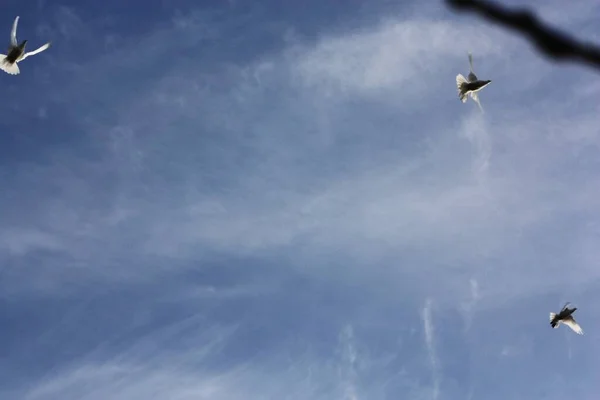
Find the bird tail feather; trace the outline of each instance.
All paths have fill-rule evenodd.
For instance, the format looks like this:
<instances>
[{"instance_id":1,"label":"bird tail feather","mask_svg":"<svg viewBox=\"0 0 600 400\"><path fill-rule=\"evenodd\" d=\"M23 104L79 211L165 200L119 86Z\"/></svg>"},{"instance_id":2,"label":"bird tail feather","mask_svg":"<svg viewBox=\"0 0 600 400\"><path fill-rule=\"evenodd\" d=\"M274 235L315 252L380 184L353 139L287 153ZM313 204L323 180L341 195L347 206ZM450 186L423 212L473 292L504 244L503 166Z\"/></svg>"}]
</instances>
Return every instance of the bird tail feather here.
<instances>
[{"instance_id":1,"label":"bird tail feather","mask_svg":"<svg viewBox=\"0 0 600 400\"><path fill-rule=\"evenodd\" d=\"M11 63L6 60L6 56L2 54L0 54L0 69L9 74L13 75L17 75L21 72L16 62L12 63Z\"/></svg>"},{"instance_id":2,"label":"bird tail feather","mask_svg":"<svg viewBox=\"0 0 600 400\"><path fill-rule=\"evenodd\" d=\"M467 101L467 93L466 95L467 87L467 81L463 75L462 74L458 74L456 78L456 81L459 99L464 103Z\"/></svg>"}]
</instances>

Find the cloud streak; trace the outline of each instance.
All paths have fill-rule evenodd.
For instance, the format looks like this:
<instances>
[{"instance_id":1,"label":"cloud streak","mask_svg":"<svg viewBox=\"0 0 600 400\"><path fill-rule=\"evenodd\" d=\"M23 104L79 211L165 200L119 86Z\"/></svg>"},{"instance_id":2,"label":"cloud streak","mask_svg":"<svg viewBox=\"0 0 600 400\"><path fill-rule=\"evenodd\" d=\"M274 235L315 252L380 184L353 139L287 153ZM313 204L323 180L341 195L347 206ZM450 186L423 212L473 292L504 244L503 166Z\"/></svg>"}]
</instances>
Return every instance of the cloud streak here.
<instances>
[{"instance_id":1,"label":"cloud streak","mask_svg":"<svg viewBox=\"0 0 600 400\"><path fill-rule=\"evenodd\" d=\"M432 399L436 400L439 398L440 390L439 365L435 348L434 326L432 316L432 307L433 301L428 298L422 311L423 326L427 351L430 364L433 383L433 388Z\"/></svg>"}]
</instances>

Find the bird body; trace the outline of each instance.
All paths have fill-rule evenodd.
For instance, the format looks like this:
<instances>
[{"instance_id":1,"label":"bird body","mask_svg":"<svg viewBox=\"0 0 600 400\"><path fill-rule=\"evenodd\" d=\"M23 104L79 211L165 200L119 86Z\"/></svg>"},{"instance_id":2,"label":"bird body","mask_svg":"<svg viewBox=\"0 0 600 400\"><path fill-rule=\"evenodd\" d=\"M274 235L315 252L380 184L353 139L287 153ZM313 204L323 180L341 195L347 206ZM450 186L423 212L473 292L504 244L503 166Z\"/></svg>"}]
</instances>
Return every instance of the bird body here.
<instances>
[{"instance_id":1,"label":"bird body","mask_svg":"<svg viewBox=\"0 0 600 400\"><path fill-rule=\"evenodd\" d=\"M568 302L558 314L550 312L550 325L554 328L558 328L559 325L562 324L566 325L578 334L583 335L583 330L575 320L572 315L577 309L576 307L572 308L568 307L569 303Z\"/></svg>"},{"instance_id":2,"label":"bird body","mask_svg":"<svg viewBox=\"0 0 600 400\"><path fill-rule=\"evenodd\" d=\"M479 80L473 70L472 57L470 52L469 55L470 71L466 79L462 74L458 74L456 78L456 82L457 86L459 98L464 104L469 96L476 102L481 111L483 111L478 96L478 92L490 83L491 83L491 80Z\"/></svg>"},{"instance_id":3,"label":"bird body","mask_svg":"<svg viewBox=\"0 0 600 400\"><path fill-rule=\"evenodd\" d=\"M39 53L50 47L50 43L47 43L35 50L27 53L24 51L28 40L23 40L20 44L17 42L16 33L19 19L18 15L14 21L11 32L11 38L7 56L0 53L0 69L12 75L16 75L20 73L20 70L17 63L22 61L28 57Z\"/></svg>"}]
</instances>

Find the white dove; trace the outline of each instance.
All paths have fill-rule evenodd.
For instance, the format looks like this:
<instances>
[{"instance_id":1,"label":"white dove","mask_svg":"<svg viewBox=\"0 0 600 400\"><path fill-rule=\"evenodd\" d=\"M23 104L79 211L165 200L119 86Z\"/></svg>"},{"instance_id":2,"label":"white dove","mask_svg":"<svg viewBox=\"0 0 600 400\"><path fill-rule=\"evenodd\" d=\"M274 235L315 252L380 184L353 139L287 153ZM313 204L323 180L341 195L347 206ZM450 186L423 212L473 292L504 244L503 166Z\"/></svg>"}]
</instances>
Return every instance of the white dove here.
<instances>
[{"instance_id":1,"label":"white dove","mask_svg":"<svg viewBox=\"0 0 600 400\"><path fill-rule=\"evenodd\" d=\"M578 334L583 335L583 330L574 319L572 315L577 308L568 308L569 303L566 303L562 310L561 310L559 314L554 313L550 313L550 323L553 328L557 328L561 324L565 324L575 332Z\"/></svg>"},{"instance_id":2,"label":"white dove","mask_svg":"<svg viewBox=\"0 0 600 400\"><path fill-rule=\"evenodd\" d=\"M479 80L473 71L472 56L470 52L468 54L470 66L470 72L467 79L461 74L458 74L456 78L456 82L458 90L459 98L464 104L467 100L467 97L470 96L477 104L480 110L483 112L483 109L478 98L478 92L490 83L491 83L491 80Z\"/></svg>"},{"instance_id":3,"label":"white dove","mask_svg":"<svg viewBox=\"0 0 600 400\"><path fill-rule=\"evenodd\" d=\"M39 53L49 48L51 43L50 42L33 51L25 53L25 47L28 40L23 40L21 44L18 44L16 36L17 27L19 19L18 15L14 21L11 32L11 41L8 50L8 55L0 54L0 69L11 75L18 75L20 71L17 63L22 61L28 57Z\"/></svg>"}]
</instances>

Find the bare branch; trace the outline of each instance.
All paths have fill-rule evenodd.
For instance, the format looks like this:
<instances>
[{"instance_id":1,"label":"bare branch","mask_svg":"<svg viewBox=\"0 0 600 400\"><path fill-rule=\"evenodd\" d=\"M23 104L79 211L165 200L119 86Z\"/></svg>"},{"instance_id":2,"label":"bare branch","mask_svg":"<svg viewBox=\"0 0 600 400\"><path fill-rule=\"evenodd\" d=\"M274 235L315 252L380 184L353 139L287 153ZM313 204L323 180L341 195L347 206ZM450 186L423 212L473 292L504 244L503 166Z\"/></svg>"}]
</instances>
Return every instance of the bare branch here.
<instances>
[{"instance_id":1,"label":"bare branch","mask_svg":"<svg viewBox=\"0 0 600 400\"><path fill-rule=\"evenodd\" d=\"M573 38L545 24L532 12L526 9L516 10L510 10L492 2L477 0L446 0L447 5L461 12L472 12L480 15L486 19L512 30L518 31L532 42L542 54L558 61L569 60L588 64L600 70L600 48L592 44L580 42Z\"/></svg>"}]
</instances>

